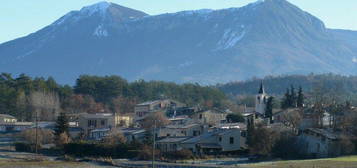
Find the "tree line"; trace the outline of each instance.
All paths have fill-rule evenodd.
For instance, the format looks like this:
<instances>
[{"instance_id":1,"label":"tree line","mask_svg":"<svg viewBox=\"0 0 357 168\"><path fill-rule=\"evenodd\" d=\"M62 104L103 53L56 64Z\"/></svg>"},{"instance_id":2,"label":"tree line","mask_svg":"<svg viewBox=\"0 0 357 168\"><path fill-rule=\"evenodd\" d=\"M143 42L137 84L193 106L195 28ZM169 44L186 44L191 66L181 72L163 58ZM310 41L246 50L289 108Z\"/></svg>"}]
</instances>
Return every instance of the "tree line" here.
<instances>
[{"instance_id":1,"label":"tree line","mask_svg":"<svg viewBox=\"0 0 357 168\"><path fill-rule=\"evenodd\" d=\"M58 84L55 79L51 77L46 78L40 77L33 78L24 74L15 77L7 73L0 73L0 113L12 115L16 117L21 121L33 121L37 116L39 120L55 120L58 115L62 112L70 113L91 112L102 112L125 113L132 112L134 105L141 102L157 99L175 99L190 106L199 105L205 107L224 107L227 100L225 94L216 88L208 86L202 86L198 84L178 84L169 82L157 81L150 81L138 80L133 82L129 82L119 76L99 76L83 75L78 78L74 86Z\"/></svg>"}]
</instances>

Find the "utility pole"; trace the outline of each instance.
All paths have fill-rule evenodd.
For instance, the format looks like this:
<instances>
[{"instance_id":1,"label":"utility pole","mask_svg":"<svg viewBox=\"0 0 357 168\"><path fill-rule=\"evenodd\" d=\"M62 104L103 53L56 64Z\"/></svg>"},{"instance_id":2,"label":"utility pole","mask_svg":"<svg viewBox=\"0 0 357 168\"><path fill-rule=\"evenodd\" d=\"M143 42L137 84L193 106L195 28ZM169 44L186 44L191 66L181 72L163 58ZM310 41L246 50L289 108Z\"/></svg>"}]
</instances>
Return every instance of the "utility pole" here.
<instances>
[{"instance_id":1,"label":"utility pole","mask_svg":"<svg viewBox=\"0 0 357 168\"><path fill-rule=\"evenodd\" d=\"M155 155L156 141L156 120L154 120L153 135L153 145L152 149L153 147L152 152L152 168L155 168L155 162L154 164L155 160Z\"/></svg>"}]
</instances>

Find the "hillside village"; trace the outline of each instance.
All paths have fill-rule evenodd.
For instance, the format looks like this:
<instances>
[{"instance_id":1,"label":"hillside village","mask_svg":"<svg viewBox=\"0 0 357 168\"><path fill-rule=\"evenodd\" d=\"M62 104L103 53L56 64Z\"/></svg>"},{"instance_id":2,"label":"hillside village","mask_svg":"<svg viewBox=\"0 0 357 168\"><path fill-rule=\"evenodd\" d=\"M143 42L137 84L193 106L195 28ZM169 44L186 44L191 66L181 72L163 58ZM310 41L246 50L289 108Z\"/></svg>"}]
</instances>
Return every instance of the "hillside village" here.
<instances>
[{"instance_id":1,"label":"hillside village","mask_svg":"<svg viewBox=\"0 0 357 168\"><path fill-rule=\"evenodd\" d=\"M138 158L150 161L153 150L157 159L162 160L175 160L193 158L203 158L209 156L216 156L227 157L231 156L242 157L248 157L253 159L268 158L313 158L332 157L356 153L355 145L357 141L356 133L357 109L349 104L323 104L323 100L317 98L315 104L304 104L305 96L301 89L296 94L293 88L289 90L283 99L281 107L275 108L272 104L275 98L266 93L263 81L257 89L254 108L243 105L237 112L230 109L210 108L198 106L190 106L176 100L166 98L142 102L135 105L129 113L110 113L103 111L92 111L83 113L63 112L54 117L37 117L31 122L23 122L10 115L0 114L0 130L2 134L20 133L27 133L32 134L32 138L23 137L25 142L17 144L16 150L22 150L36 152L42 148L50 148L61 146L65 154L80 156L90 155L99 156L104 155L125 158ZM84 144L114 144L113 148L126 151L138 150L140 154L120 154L102 149L99 153L82 150ZM50 135L55 137L53 141L43 138ZM33 141L34 131L36 131L36 141ZM99 150L97 146L92 146L94 150ZM123 143L129 145L124 147Z\"/></svg>"}]
</instances>

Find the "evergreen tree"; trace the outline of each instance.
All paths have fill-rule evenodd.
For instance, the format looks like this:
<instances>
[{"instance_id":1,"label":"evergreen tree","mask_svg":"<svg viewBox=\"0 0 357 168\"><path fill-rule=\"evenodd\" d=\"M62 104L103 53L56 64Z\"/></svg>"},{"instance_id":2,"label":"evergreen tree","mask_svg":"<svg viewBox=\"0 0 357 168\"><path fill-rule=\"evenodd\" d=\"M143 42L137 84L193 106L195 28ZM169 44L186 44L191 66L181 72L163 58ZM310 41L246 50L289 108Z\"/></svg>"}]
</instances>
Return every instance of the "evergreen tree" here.
<instances>
[{"instance_id":1,"label":"evergreen tree","mask_svg":"<svg viewBox=\"0 0 357 168\"><path fill-rule=\"evenodd\" d=\"M284 93L284 97L282 101L281 106L283 109L286 109L290 107L290 96L291 98L290 93L290 91L287 87L287 90L285 94Z\"/></svg>"},{"instance_id":2,"label":"evergreen tree","mask_svg":"<svg viewBox=\"0 0 357 168\"><path fill-rule=\"evenodd\" d=\"M270 119L271 124L272 123L273 111L273 105L274 97L269 97L267 102L266 111L265 117Z\"/></svg>"},{"instance_id":3,"label":"evergreen tree","mask_svg":"<svg viewBox=\"0 0 357 168\"><path fill-rule=\"evenodd\" d=\"M293 108L297 107L297 97L294 86L292 84L291 86L290 93L291 91L289 101L289 107Z\"/></svg>"},{"instance_id":4,"label":"evergreen tree","mask_svg":"<svg viewBox=\"0 0 357 168\"><path fill-rule=\"evenodd\" d=\"M301 108L302 107L304 106L304 96L303 91L301 85L299 88L297 100L297 107Z\"/></svg>"},{"instance_id":5,"label":"evergreen tree","mask_svg":"<svg viewBox=\"0 0 357 168\"><path fill-rule=\"evenodd\" d=\"M250 116L252 117L248 117L247 120L247 143L249 147L252 147L254 143L253 140L254 133L255 131L254 116Z\"/></svg>"},{"instance_id":6,"label":"evergreen tree","mask_svg":"<svg viewBox=\"0 0 357 168\"><path fill-rule=\"evenodd\" d=\"M57 139L62 133L67 133L68 135L69 126L68 119L65 113L63 112L61 112L57 119L55 129L55 135Z\"/></svg>"}]
</instances>

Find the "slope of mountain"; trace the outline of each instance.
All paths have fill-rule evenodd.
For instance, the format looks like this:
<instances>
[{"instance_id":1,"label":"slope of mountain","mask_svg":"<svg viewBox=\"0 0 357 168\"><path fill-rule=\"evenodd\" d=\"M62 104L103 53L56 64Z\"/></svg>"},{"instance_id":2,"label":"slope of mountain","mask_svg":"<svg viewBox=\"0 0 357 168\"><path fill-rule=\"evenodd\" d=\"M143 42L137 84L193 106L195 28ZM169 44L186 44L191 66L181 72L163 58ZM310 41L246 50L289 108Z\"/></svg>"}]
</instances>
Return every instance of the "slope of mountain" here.
<instances>
[{"instance_id":1,"label":"slope of mountain","mask_svg":"<svg viewBox=\"0 0 357 168\"><path fill-rule=\"evenodd\" d=\"M284 0L261 0L243 7L218 10L209 10L187 11L153 16L149 16L142 12L120 6L112 3L104 2L85 7L78 11L72 11L50 25L30 35L0 45L0 71L19 73L25 72L32 75L53 76L63 83L67 83L82 74L90 74L103 75L116 74L132 80L139 79L164 80L180 82L220 83L228 81L245 79L254 76L262 76L274 74L303 74L313 72L318 73L329 72L345 74L353 74L357 72L356 63L357 52L346 38L347 34L325 28L323 22Z\"/></svg>"}]
</instances>

